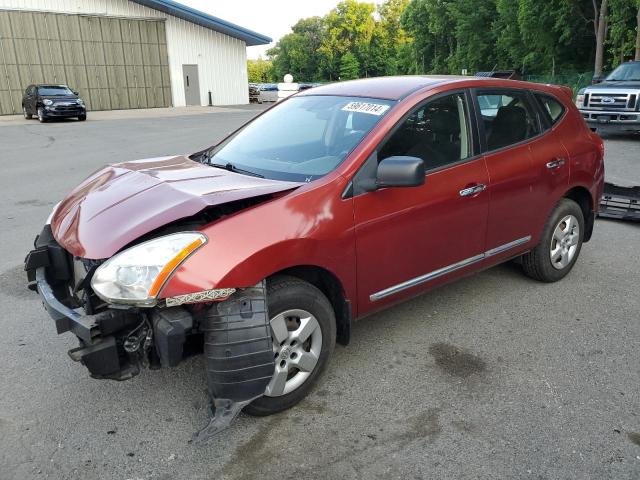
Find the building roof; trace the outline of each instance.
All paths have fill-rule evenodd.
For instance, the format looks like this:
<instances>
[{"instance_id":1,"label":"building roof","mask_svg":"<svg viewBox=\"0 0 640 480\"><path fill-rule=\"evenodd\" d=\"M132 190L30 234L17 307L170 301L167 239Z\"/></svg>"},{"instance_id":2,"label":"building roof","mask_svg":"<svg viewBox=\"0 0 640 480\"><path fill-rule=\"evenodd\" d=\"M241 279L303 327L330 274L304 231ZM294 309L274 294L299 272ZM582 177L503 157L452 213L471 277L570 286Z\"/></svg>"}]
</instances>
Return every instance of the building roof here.
<instances>
[{"instance_id":1,"label":"building roof","mask_svg":"<svg viewBox=\"0 0 640 480\"><path fill-rule=\"evenodd\" d=\"M245 41L247 46L262 45L271 43L271 38L224 20L176 2L169 0L131 0L131 1L182 19L201 26L227 35Z\"/></svg>"}]
</instances>

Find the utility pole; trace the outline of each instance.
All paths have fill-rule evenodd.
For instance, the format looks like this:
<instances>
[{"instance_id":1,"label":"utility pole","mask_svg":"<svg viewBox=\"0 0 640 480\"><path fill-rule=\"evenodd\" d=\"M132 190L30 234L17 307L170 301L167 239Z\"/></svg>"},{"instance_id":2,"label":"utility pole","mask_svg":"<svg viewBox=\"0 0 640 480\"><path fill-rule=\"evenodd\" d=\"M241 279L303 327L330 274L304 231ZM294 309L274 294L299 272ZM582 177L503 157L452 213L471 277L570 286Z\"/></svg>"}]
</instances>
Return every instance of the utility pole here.
<instances>
[{"instance_id":1,"label":"utility pole","mask_svg":"<svg viewBox=\"0 0 640 480\"><path fill-rule=\"evenodd\" d=\"M635 59L636 61L640 61L640 4L639 2L637 17L636 39L635 55Z\"/></svg>"},{"instance_id":2,"label":"utility pole","mask_svg":"<svg viewBox=\"0 0 640 480\"><path fill-rule=\"evenodd\" d=\"M603 62L604 58L604 45L607 25L608 5L608 0L602 0L599 10L598 8L596 0L592 0L594 9L594 24L596 36L596 50L594 72L594 76L598 77L602 75Z\"/></svg>"}]
</instances>

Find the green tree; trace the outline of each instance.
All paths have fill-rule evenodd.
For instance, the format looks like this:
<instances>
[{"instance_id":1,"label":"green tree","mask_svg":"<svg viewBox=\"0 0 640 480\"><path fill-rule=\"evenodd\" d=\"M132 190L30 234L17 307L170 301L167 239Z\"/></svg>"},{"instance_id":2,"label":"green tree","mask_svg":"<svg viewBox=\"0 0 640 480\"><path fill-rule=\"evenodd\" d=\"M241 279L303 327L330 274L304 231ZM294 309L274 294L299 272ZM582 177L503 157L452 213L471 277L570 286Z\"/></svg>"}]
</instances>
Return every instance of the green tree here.
<instances>
[{"instance_id":1,"label":"green tree","mask_svg":"<svg viewBox=\"0 0 640 480\"><path fill-rule=\"evenodd\" d=\"M404 70L402 63L402 53L407 44L412 41L402 26L401 19L403 13L409 3L409 0L388 0L378 6L377 11L379 19L375 24L374 30L371 41L369 57L370 60L369 65L371 75L394 75L400 73Z\"/></svg>"},{"instance_id":2,"label":"green tree","mask_svg":"<svg viewBox=\"0 0 640 480\"><path fill-rule=\"evenodd\" d=\"M273 66L271 61L265 60L261 58L256 59L258 60L247 60L248 78L249 82L254 83L267 83L273 81Z\"/></svg>"},{"instance_id":3,"label":"green tree","mask_svg":"<svg viewBox=\"0 0 640 480\"><path fill-rule=\"evenodd\" d=\"M461 69L472 71L492 69L496 62L495 49L496 40L491 25L497 14L495 0L487 0L480 2L473 0L453 0L448 5L448 9L455 25L454 29L456 46L455 53L449 58L449 71L459 74Z\"/></svg>"},{"instance_id":4,"label":"green tree","mask_svg":"<svg viewBox=\"0 0 640 480\"><path fill-rule=\"evenodd\" d=\"M352 52L348 51L342 57L340 63L340 67L339 76L340 80L348 80L355 79L359 78L360 65L356 57Z\"/></svg>"},{"instance_id":5,"label":"green tree","mask_svg":"<svg viewBox=\"0 0 640 480\"><path fill-rule=\"evenodd\" d=\"M412 0L407 6L401 17L401 24L413 41L410 47L399 50L404 54L403 64L405 73L450 73L449 69L450 59L454 54L456 46L455 33L455 21L451 14L448 1L442 0Z\"/></svg>"},{"instance_id":6,"label":"green tree","mask_svg":"<svg viewBox=\"0 0 640 480\"><path fill-rule=\"evenodd\" d=\"M345 0L337 5L325 18L326 34L319 49L323 59L323 72L329 79L336 78L340 67L341 59L347 52L351 52L356 58L360 67L360 76L368 77L371 64L369 58L371 42L375 26L375 21L373 17L374 5L367 3L361 3L355 0Z\"/></svg>"},{"instance_id":7,"label":"green tree","mask_svg":"<svg viewBox=\"0 0 640 480\"><path fill-rule=\"evenodd\" d=\"M292 28L292 33L286 35L279 40L274 48L270 49L267 54L273 63L273 73L279 82L285 74L290 73L296 81L314 81L322 78L319 70L321 59L318 51L325 34L325 28L324 19L320 17L311 17L298 21Z\"/></svg>"},{"instance_id":8,"label":"green tree","mask_svg":"<svg viewBox=\"0 0 640 480\"><path fill-rule=\"evenodd\" d=\"M518 19L519 15L519 2L512 0L496 0L496 17L492 23L492 27L496 41L496 48L497 56L496 60L497 68L502 69L520 69L524 70L525 65L525 57L527 53L527 49L523 41Z\"/></svg>"},{"instance_id":9,"label":"green tree","mask_svg":"<svg viewBox=\"0 0 640 480\"><path fill-rule=\"evenodd\" d=\"M610 68L614 68L622 62L635 58L636 43L638 36L638 26L640 11L640 0L609 0L609 12L607 20L607 25L608 37L604 42L609 54L608 61L604 63Z\"/></svg>"},{"instance_id":10,"label":"green tree","mask_svg":"<svg viewBox=\"0 0 640 480\"><path fill-rule=\"evenodd\" d=\"M437 74L458 73L462 70L516 69L525 74L552 76L557 73L583 73L593 69L594 64L612 67L636 55L640 57L640 0L387 0L375 7L372 3L344 0L325 16L303 19L294 25L290 34L284 36L268 54L273 63L273 74L279 79L288 72L301 81L353 78L356 66L358 77L400 74L430 73Z\"/></svg>"}]
</instances>

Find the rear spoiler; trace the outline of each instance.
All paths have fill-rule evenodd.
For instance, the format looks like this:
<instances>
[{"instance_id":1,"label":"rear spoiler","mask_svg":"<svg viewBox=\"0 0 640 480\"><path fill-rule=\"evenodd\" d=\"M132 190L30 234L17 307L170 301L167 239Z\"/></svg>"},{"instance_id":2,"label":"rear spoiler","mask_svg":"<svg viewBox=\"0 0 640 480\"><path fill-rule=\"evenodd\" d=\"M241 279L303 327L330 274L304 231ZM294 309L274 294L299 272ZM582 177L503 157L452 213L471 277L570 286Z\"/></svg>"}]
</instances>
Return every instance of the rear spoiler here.
<instances>
[{"instance_id":1,"label":"rear spoiler","mask_svg":"<svg viewBox=\"0 0 640 480\"><path fill-rule=\"evenodd\" d=\"M558 85L552 85L562 92L569 100L573 101L574 96L572 88L566 86Z\"/></svg>"},{"instance_id":2,"label":"rear spoiler","mask_svg":"<svg viewBox=\"0 0 640 480\"><path fill-rule=\"evenodd\" d=\"M570 100L573 100L574 96L573 93L573 89L569 87L565 86L560 86L560 88L566 95Z\"/></svg>"},{"instance_id":3,"label":"rear spoiler","mask_svg":"<svg viewBox=\"0 0 640 480\"><path fill-rule=\"evenodd\" d=\"M640 221L640 186L628 187L624 187L609 183L605 183L604 192L600 204L600 208L599 217L635 221Z\"/></svg>"}]
</instances>

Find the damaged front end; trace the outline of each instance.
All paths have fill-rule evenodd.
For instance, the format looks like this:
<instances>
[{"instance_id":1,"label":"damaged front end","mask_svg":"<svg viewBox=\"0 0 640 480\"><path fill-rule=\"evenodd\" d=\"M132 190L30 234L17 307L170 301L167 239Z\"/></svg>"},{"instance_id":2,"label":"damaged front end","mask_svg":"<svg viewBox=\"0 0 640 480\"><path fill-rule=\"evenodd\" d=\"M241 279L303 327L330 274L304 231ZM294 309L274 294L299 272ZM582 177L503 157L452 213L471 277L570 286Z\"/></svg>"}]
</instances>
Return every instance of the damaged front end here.
<instances>
[{"instance_id":1,"label":"damaged front end","mask_svg":"<svg viewBox=\"0 0 640 480\"><path fill-rule=\"evenodd\" d=\"M144 270L125 256L133 250L135 259L145 256L144 245L151 244L149 257L158 256L158 239L135 246L105 261L74 257L57 243L52 233L50 225L46 225L25 260L30 289L38 292L59 333L73 332L79 340L79 346L69 351L69 356L86 367L94 379L127 380L138 374L144 365L152 368L173 367L190 354L205 351L208 388L214 409L210 424L196 435L196 440L202 441L226 428L244 406L263 394L274 372L274 361L264 281L251 288L213 290L157 300L157 293L170 274L190 253L187 248L181 250L162 267L147 261L151 266ZM191 232L195 239L202 234ZM118 280L109 283L112 276Z\"/></svg>"}]
</instances>

